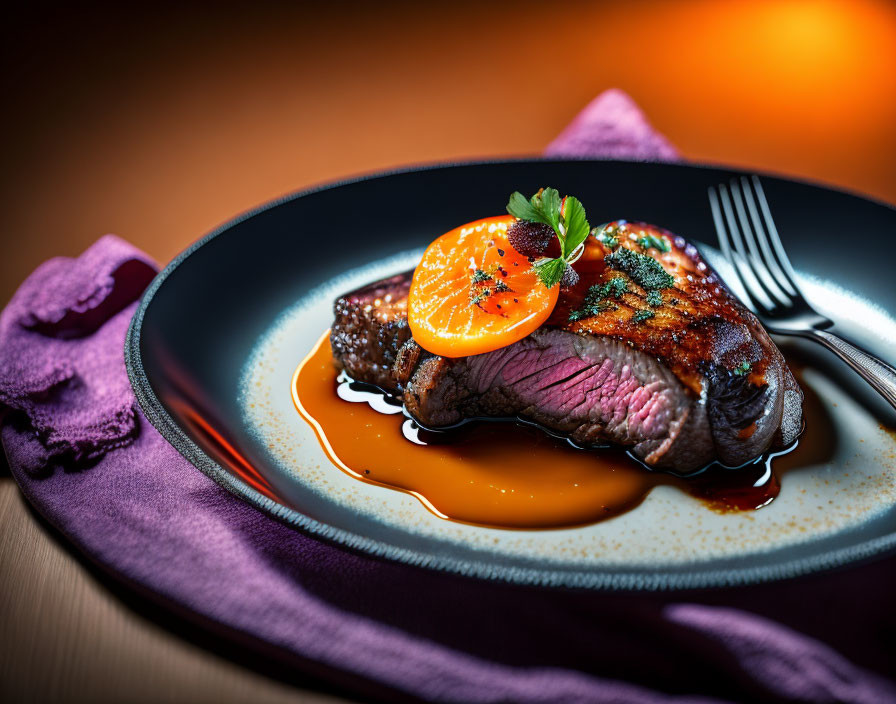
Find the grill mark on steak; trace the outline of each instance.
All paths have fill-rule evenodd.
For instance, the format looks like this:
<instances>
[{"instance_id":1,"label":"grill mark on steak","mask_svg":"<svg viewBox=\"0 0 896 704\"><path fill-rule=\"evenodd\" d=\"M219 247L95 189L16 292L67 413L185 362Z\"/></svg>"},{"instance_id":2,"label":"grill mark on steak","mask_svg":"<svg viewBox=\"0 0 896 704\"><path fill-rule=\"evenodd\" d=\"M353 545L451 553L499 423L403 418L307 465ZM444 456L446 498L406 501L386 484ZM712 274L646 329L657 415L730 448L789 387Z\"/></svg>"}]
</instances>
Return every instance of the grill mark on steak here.
<instances>
[{"instance_id":1,"label":"grill mark on steak","mask_svg":"<svg viewBox=\"0 0 896 704\"><path fill-rule=\"evenodd\" d=\"M646 225L634 225L635 230L667 236L672 251L656 256L676 279L675 287L663 292L664 303L650 321L635 323L631 311L646 308L646 292L628 278L628 291L616 303L618 308L570 323L569 312L579 307L589 287L621 274L605 268L602 258L608 250L592 237L578 266L582 279L574 289L563 292L549 321L522 341L489 353L452 360L427 353L412 339L405 319L411 271L371 284L336 300L331 338L335 364L356 380L371 383L400 396L411 415L427 428L451 426L471 417L522 417L587 447L611 441L628 447L649 466L684 473L695 471L715 460L737 467L771 449L791 444L802 428L802 394L780 353L755 317L735 300L690 244L666 231ZM747 361L751 372L740 377L731 371Z\"/></svg>"}]
</instances>

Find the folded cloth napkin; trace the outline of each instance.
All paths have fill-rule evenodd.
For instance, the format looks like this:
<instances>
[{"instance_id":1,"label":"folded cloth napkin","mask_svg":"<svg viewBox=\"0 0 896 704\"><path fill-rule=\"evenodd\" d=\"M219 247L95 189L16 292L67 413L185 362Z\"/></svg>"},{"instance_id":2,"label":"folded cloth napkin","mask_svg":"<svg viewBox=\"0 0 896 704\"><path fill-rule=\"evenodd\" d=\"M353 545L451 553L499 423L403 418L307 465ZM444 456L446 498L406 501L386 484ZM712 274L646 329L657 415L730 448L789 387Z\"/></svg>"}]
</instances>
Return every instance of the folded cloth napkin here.
<instances>
[{"instance_id":1,"label":"folded cloth napkin","mask_svg":"<svg viewBox=\"0 0 896 704\"><path fill-rule=\"evenodd\" d=\"M458 702L639 702L756 701L871 702L896 701L896 686L882 674L893 661L894 560L777 584L682 594L594 593L519 587L441 574L352 553L297 532L237 499L194 468L143 418L128 384L123 361L124 336L138 297L156 269L144 254L114 236L103 237L77 259L57 258L44 263L27 279L0 315L0 434L13 476L34 506L78 547L109 572L250 647L263 645L366 696ZM549 148L550 155L675 159L676 151L649 126L632 100L617 90L600 95Z\"/></svg>"}]
</instances>

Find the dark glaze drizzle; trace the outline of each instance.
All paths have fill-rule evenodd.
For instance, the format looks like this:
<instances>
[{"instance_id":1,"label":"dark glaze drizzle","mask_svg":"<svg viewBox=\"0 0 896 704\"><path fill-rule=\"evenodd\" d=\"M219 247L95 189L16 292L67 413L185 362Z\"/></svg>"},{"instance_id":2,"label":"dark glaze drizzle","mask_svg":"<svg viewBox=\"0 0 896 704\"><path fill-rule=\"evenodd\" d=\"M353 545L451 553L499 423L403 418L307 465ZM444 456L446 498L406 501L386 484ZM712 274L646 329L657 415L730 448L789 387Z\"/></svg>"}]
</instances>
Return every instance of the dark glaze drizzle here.
<instances>
[{"instance_id":1,"label":"dark glaze drizzle","mask_svg":"<svg viewBox=\"0 0 896 704\"><path fill-rule=\"evenodd\" d=\"M771 503L780 491L779 467L774 458L789 454L787 466L800 466L796 444L735 469L713 464L686 479L654 471L619 447L579 448L568 440L516 419L473 419L451 429L433 430L422 428L406 414L399 400L374 386L357 383L335 370L326 334L297 370L293 380L293 398L300 413L313 427L332 462L355 479L413 494L435 515L449 520L492 527L522 529L560 528L593 523L635 508L656 485L671 485L703 501L709 509L720 512L755 510Z\"/></svg>"}]
</instances>

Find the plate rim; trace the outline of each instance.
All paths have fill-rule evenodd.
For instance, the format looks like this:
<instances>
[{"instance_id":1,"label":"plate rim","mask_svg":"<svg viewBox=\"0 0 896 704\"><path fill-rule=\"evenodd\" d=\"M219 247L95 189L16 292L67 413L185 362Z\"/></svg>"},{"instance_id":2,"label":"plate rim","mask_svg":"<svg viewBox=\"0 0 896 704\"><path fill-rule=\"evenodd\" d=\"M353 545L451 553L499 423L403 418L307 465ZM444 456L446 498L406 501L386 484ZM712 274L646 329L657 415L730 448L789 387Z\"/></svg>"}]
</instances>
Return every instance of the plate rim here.
<instances>
[{"instance_id":1,"label":"plate rim","mask_svg":"<svg viewBox=\"0 0 896 704\"><path fill-rule=\"evenodd\" d=\"M690 572L659 572L648 569L558 568L549 563L543 567L526 567L480 562L414 550L364 536L317 520L265 496L224 469L191 440L182 427L174 420L153 390L142 363L141 336L145 315L156 294L171 274L193 254L215 238L250 218L288 202L324 191L389 176L460 167L549 162L591 163L662 164L707 170L715 169L788 181L856 197L896 212L894 205L861 193L800 177L791 177L765 170L743 169L723 164L599 158L524 156L511 158L429 162L375 171L329 181L288 193L240 213L219 225L184 249L157 274L143 293L127 330L124 347L124 360L131 387L145 417L177 451L201 472L251 506L306 534L364 555L461 576L529 586L618 591L666 591L743 586L804 576L862 562L896 549L896 532L817 555L764 566L730 567Z\"/></svg>"}]
</instances>

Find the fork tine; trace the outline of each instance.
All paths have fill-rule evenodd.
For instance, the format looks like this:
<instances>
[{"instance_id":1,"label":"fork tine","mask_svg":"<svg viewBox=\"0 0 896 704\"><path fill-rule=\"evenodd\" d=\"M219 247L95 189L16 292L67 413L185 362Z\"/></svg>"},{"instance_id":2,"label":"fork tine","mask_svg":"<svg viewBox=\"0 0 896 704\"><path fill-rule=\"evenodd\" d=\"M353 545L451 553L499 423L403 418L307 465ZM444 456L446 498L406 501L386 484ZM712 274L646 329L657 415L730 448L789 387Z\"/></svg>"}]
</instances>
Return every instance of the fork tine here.
<instances>
[{"instance_id":1,"label":"fork tine","mask_svg":"<svg viewBox=\"0 0 896 704\"><path fill-rule=\"evenodd\" d=\"M732 178L729 188L739 220L740 228L746 243L747 252L745 258L755 278L761 285L764 293L774 302L784 306L789 306L791 302L790 298L774 279L774 274L769 270L761 256L757 242L746 212L744 204L744 198L737 180Z\"/></svg>"},{"instance_id":2,"label":"fork tine","mask_svg":"<svg viewBox=\"0 0 896 704\"><path fill-rule=\"evenodd\" d=\"M800 289L796 282L796 275L784 248L776 227L762 186L758 176L753 175L751 181L761 209L771 245L784 280L792 288L794 295L804 298Z\"/></svg>"},{"instance_id":3,"label":"fork tine","mask_svg":"<svg viewBox=\"0 0 896 704\"><path fill-rule=\"evenodd\" d=\"M754 194L754 190L745 176L740 176L742 190L761 252L761 257L763 262L769 270L773 279L782 292L787 295L795 297L800 295L799 291L795 286L788 275L781 267L771 248L771 238L768 232L768 225L763 226L763 219L760 215ZM770 227L775 227L773 222Z\"/></svg>"},{"instance_id":4,"label":"fork tine","mask_svg":"<svg viewBox=\"0 0 896 704\"><path fill-rule=\"evenodd\" d=\"M751 298L755 309L770 314L778 305L777 301L769 295L765 287L755 274L750 263L738 226L727 188L724 184L720 184L718 188L723 211L725 215L734 251L736 255L733 260L744 288Z\"/></svg>"},{"instance_id":5,"label":"fork tine","mask_svg":"<svg viewBox=\"0 0 896 704\"><path fill-rule=\"evenodd\" d=\"M751 287L745 278L740 258L733 253L728 232L725 225L720 204L720 200L715 187L709 186L708 191L708 197L710 202L714 223L722 251L726 260L734 266L742 282L750 307L759 311L763 306L758 304L751 291ZM721 184L718 188L720 193L725 187Z\"/></svg>"}]
</instances>

